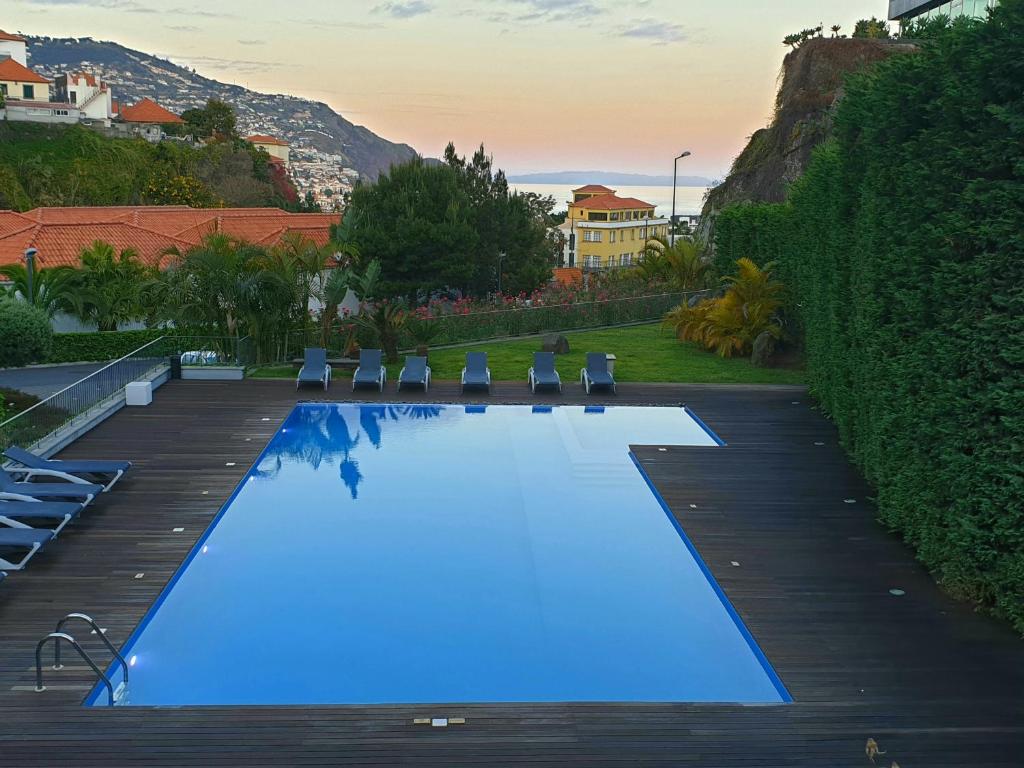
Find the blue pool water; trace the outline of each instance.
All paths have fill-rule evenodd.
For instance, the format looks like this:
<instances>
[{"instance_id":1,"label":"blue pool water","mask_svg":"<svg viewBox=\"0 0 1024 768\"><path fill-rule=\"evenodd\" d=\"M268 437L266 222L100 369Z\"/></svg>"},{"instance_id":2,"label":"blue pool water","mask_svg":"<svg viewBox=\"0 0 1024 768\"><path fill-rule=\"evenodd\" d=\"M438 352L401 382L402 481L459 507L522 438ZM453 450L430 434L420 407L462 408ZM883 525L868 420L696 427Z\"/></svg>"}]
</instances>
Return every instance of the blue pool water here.
<instances>
[{"instance_id":1,"label":"blue pool water","mask_svg":"<svg viewBox=\"0 0 1024 768\"><path fill-rule=\"evenodd\" d=\"M722 450L708 429L682 408L303 404L296 407L123 649L130 662L130 681L118 701L122 705L296 704L591 701L656 701L777 703L790 698L686 538L677 528L631 455L629 445L690 445ZM97 688L87 702L105 707L107 694Z\"/></svg>"}]
</instances>

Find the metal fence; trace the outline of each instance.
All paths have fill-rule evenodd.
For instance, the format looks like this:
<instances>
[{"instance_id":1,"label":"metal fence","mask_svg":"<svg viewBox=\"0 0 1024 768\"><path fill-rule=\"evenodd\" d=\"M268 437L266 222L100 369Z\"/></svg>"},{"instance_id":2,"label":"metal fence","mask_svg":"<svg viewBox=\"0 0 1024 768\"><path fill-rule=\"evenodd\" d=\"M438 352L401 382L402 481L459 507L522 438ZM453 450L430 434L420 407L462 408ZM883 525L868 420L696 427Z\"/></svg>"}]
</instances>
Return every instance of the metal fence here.
<instances>
[{"instance_id":1,"label":"metal fence","mask_svg":"<svg viewBox=\"0 0 1024 768\"><path fill-rule=\"evenodd\" d=\"M695 294L703 294L707 291L693 291L657 294L578 303L528 306L464 314L443 314L431 320L439 328L430 343L432 347L554 332L606 327L636 322L659 320L669 311ZM307 331L295 331L289 335L282 359L296 359L302 357L303 347L323 345L321 329L312 327ZM328 355L342 358L347 334L335 330L327 339ZM405 334L399 346L407 349L415 346L414 340Z\"/></svg>"},{"instance_id":2,"label":"metal fence","mask_svg":"<svg viewBox=\"0 0 1024 768\"><path fill-rule=\"evenodd\" d=\"M118 359L0 423L0 449L15 444L25 447L32 446L53 433L87 423L94 409L119 398L127 384L153 376L165 367L170 367L172 360L186 358L183 365L248 364L252 362L252 346L248 336L240 339L209 336L183 336L161 337Z\"/></svg>"}]
</instances>

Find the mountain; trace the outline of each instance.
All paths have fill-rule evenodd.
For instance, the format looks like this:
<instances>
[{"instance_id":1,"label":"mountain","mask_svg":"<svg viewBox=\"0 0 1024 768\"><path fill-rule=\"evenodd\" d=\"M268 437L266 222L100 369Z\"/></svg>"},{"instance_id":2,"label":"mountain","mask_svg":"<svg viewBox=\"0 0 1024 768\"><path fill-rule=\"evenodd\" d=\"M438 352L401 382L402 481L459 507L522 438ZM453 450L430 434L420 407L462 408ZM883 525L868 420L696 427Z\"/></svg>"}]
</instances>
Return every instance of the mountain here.
<instances>
[{"instance_id":1,"label":"mountain","mask_svg":"<svg viewBox=\"0 0 1024 768\"><path fill-rule=\"evenodd\" d=\"M578 185L593 184L631 186L672 186L672 176L598 171L565 171L561 172L534 173L508 176L509 183L530 184L541 184ZM680 186L689 186L708 187L712 182L709 178L698 176L679 176L676 183Z\"/></svg>"},{"instance_id":2,"label":"mountain","mask_svg":"<svg viewBox=\"0 0 1024 768\"><path fill-rule=\"evenodd\" d=\"M29 67L50 79L64 72L82 70L101 75L112 84L115 99L123 103L132 103L146 96L179 114L186 109L201 106L211 97L232 104L237 114L239 131L243 134L269 134L288 140L293 150L293 160L314 162L328 160L318 153L337 156L336 162L372 180L392 164L405 161L417 155L412 147L387 141L364 127L353 124L323 103L283 94L263 94L236 85L223 83L204 77L193 70L164 59L110 42L84 38L28 37Z\"/></svg>"}]
</instances>

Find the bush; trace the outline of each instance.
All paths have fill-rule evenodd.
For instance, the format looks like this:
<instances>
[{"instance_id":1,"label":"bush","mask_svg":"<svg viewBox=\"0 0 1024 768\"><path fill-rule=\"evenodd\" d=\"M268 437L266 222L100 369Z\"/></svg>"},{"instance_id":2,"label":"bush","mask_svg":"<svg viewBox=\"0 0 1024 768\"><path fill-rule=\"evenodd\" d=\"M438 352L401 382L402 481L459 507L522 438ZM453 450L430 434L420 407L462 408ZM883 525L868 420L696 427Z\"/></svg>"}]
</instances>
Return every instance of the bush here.
<instances>
[{"instance_id":1,"label":"bush","mask_svg":"<svg viewBox=\"0 0 1024 768\"><path fill-rule=\"evenodd\" d=\"M0 299L0 367L15 367L43 361L51 352L53 335L49 319L45 312L22 301L10 299Z\"/></svg>"},{"instance_id":2,"label":"bush","mask_svg":"<svg viewBox=\"0 0 1024 768\"><path fill-rule=\"evenodd\" d=\"M837 424L844 445L876 489L880 518L916 547L918 556L951 593L991 608L1024 633L1024 313L1024 91L1019 62L1024 52L1024 0L1003 0L987 22L958 21L914 54L895 57L852 79L836 113L834 138L818 150L806 173L791 191L787 242L779 259L783 277L797 292L812 391Z\"/></svg>"},{"instance_id":3,"label":"bush","mask_svg":"<svg viewBox=\"0 0 1024 768\"><path fill-rule=\"evenodd\" d=\"M45 362L58 363L104 361L117 359L166 334L166 330L148 329L147 330L80 333L66 333L54 334L52 351Z\"/></svg>"}]
</instances>

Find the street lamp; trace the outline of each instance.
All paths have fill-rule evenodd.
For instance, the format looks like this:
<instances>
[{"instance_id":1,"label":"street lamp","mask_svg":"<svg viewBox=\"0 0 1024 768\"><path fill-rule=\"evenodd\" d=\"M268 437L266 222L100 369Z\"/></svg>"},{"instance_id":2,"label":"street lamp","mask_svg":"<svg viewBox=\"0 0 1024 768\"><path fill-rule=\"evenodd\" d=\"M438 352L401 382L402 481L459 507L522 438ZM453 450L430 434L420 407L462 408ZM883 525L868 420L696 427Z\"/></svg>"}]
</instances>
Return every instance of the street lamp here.
<instances>
[{"instance_id":1,"label":"street lamp","mask_svg":"<svg viewBox=\"0 0 1024 768\"><path fill-rule=\"evenodd\" d=\"M670 223L670 236L669 238L670 244L674 244L676 221L676 185L678 160L692 155L690 151L684 151L674 158L673 169L672 204Z\"/></svg>"},{"instance_id":2,"label":"street lamp","mask_svg":"<svg viewBox=\"0 0 1024 768\"><path fill-rule=\"evenodd\" d=\"M26 264L27 276L27 282L28 300L30 304L34 305L34 265L35 257L38 253L37 249L30 247L24 251L24 256Z\"/></svg>"},{"instance_id":3,"label":"street lamp","mask_svg":"<svg viewBox=\"0 0 1024 768\"><path fill-rule=\"evenodd\" d=\"M502 263L506 254L503 252L499 252L498 257L497 290L499 295L503 294L502 293Z\"/></svg>"}]
</instances>

